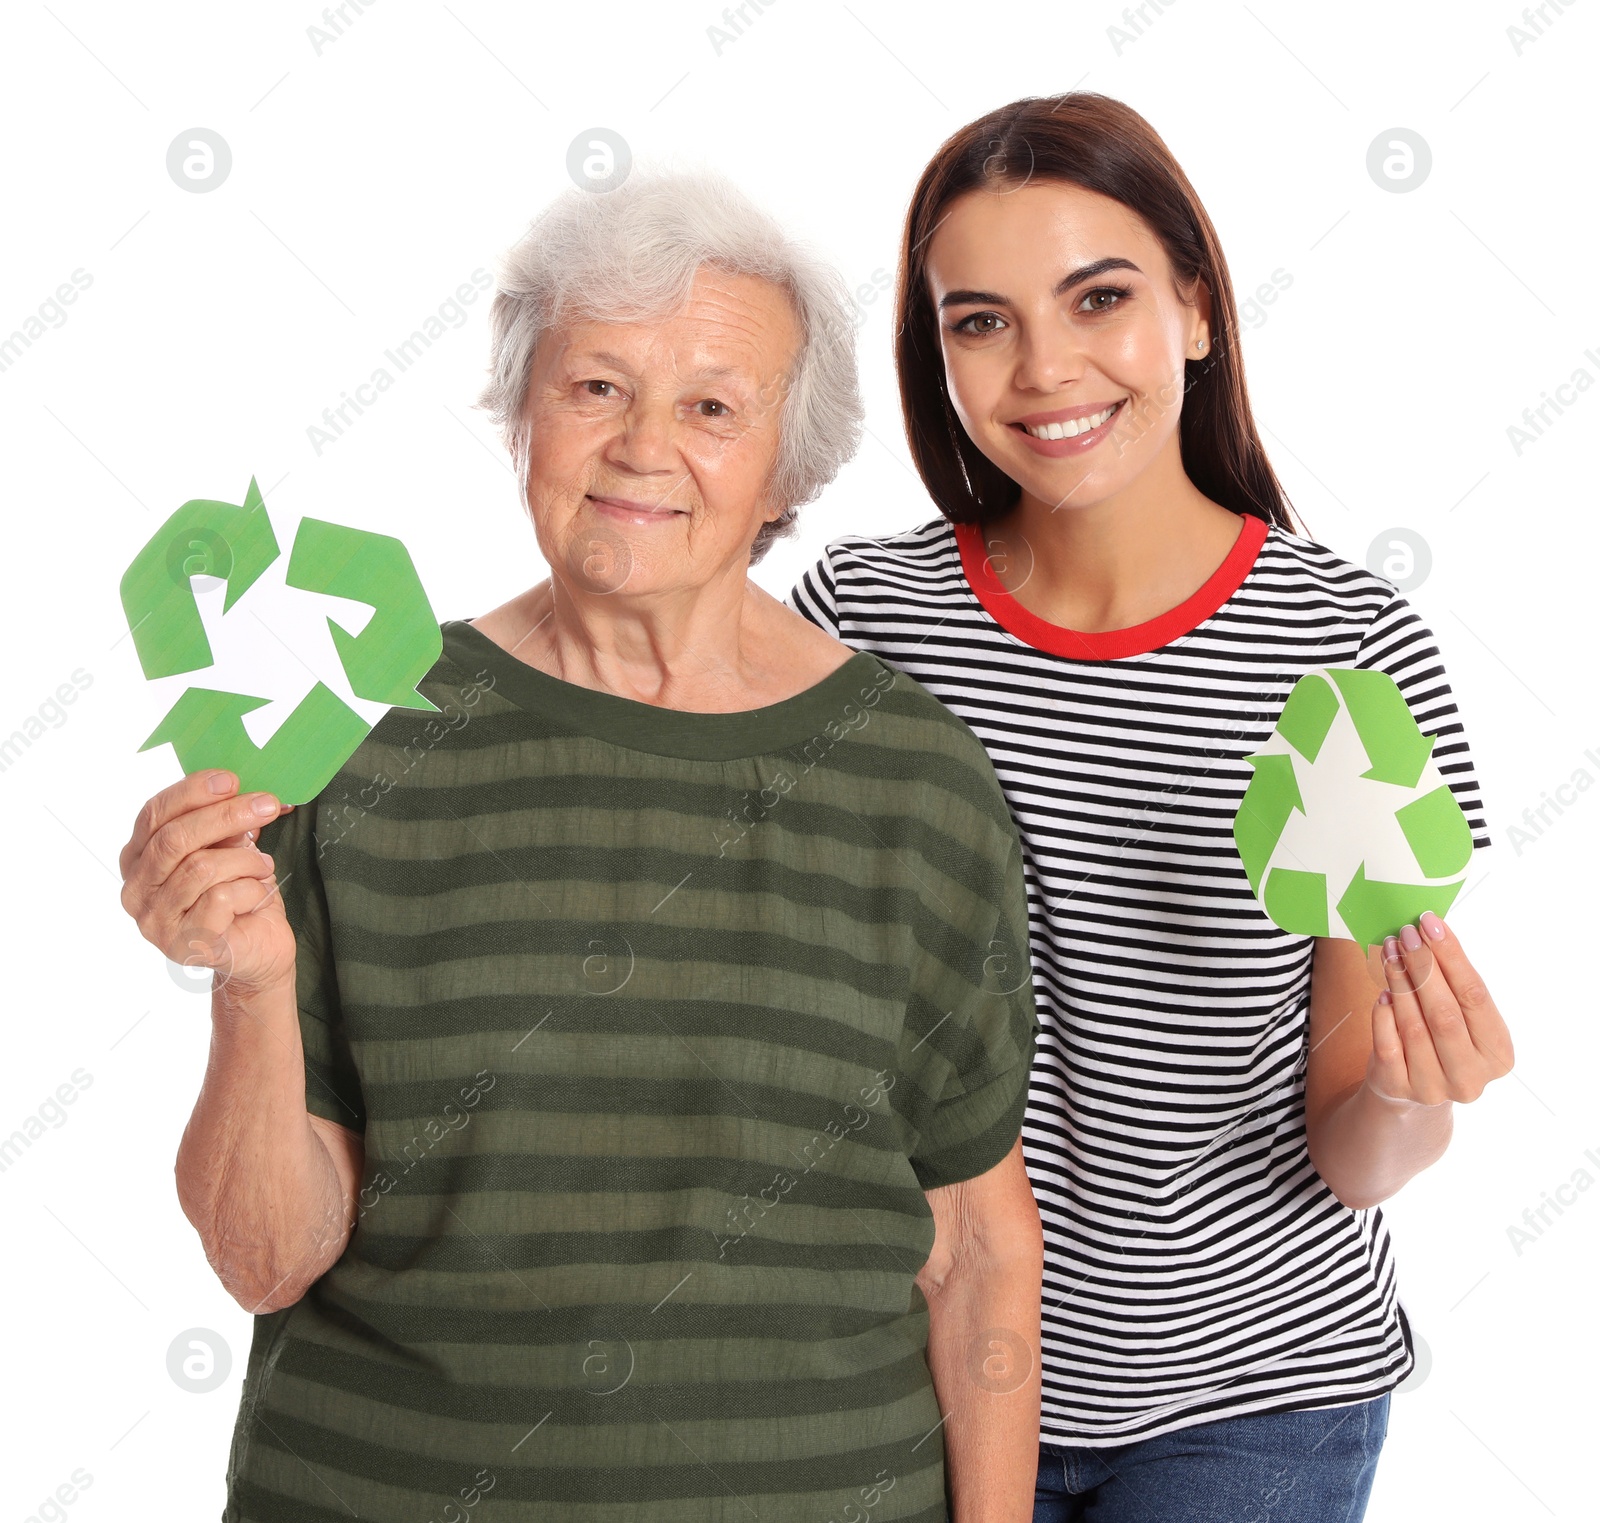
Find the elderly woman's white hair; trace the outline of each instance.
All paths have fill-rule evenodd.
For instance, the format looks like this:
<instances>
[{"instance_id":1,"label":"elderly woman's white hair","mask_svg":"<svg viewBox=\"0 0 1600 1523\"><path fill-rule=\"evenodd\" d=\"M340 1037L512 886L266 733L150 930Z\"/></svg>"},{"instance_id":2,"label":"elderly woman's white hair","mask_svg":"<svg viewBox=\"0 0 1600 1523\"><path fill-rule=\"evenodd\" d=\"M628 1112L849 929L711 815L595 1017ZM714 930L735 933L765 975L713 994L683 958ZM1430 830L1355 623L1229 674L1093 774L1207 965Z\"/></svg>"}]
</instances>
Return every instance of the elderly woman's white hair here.
<instances>
[{"instance_id":1,"label":"elderly woman's white hair","mask_svg":"<svg viewBox=\"0 0 1600 1523\"><path fill-rule=\"evenodd\" d=\"M779 448L770 488L784 511L759 529L750 558L758 562L775 538L792 533L799 506L815 498L854 454L860 442L863 416L848 293L839 273L790 235L727 179L711 171L640 170L637 166L622 186L609 192L567 191L536 217L521 238L495 262L497 293L492 304L490 378L476 404L492 416L515 462L518 481L525 481L525 407L533 352L543 332L567 320L650 321L682 309L701 264L766 279L787 292L804 336L778 412Z\"/></svg>"}]
</instances>

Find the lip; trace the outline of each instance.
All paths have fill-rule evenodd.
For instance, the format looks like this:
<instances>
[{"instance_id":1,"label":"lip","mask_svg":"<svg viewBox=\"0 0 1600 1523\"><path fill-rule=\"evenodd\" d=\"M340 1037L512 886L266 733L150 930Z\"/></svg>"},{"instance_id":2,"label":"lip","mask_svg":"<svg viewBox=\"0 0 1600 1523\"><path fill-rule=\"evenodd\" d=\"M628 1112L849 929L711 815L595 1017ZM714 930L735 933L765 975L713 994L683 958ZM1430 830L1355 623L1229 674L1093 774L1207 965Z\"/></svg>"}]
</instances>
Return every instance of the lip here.
<instances>
[{"instance_id":1,"label":"lip","mask_svg":"<svg viewBox=\"0 0 1600 1523\"><path fill-rule=\"evenodd\" d=\"M685 510L626 499L588 494L587 499L595 508L610 517L637 524L661 522L685 515Z\"/></svg>"},{"instance_id":2,"label":"lip","mask_svg":"<svg viewBox=\"0 0 1600 1523\"><path fill-rule=\"evenodd\" d=\"M1049 423L1068 421L1097 413L1113 403L1104 400L1057 410L1026 415L1008 421L1033 426L1038 426ZM1117 400L1117 405L1126 401L1125 397Z\"/></svg>"},{"instance_id":3,"label":"lip","mask_svg":"<svg viewBox=\"0 0 1600 1523\"><path fill-rule=\"evenodd\" d=\"M1123 397L1115 405L1116 410L1100 425L1089 432L1058 440L1045 440L1037 438L1018 425L1038 426L1046 423L1061 422L1092 415L1112 404L1103 401L1054 411L1035 413L1013 420L1007 426L1036 453L1049 458L1062 458L1081 454L1092 449L1105 439L1116 425L1127 399Z\"/></svg>"}]
</instances>

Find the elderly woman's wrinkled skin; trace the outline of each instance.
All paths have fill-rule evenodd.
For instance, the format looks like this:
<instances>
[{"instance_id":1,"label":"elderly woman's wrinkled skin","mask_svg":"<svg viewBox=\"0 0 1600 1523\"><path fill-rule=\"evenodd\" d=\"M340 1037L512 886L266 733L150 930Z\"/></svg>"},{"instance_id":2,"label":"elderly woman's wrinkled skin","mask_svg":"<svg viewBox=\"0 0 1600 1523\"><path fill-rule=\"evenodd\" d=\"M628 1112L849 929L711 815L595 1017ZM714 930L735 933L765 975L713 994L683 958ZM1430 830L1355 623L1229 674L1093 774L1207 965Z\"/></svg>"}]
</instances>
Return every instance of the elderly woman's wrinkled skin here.
<instances>
[{"instance_id":1,"label":"elderly woman's wrinkled skin","mask_svg":"<svg viewBox=\"0 0 1600 1523\"><path fill-rule=\"evenodd\" d=\"M568 681L667 707L704 712L760 708L811 687L849 658L851 651L757 587L748 577L750 544L762 524L784 508L768 491L778 453L780 408L802 336L785 292L766 281L702 266L685 309L665 320L628 323L581 321L556 329L539 344L529 385L526 496L551 578L472 623L524 662Z\"/></svg>"}]
</instances>

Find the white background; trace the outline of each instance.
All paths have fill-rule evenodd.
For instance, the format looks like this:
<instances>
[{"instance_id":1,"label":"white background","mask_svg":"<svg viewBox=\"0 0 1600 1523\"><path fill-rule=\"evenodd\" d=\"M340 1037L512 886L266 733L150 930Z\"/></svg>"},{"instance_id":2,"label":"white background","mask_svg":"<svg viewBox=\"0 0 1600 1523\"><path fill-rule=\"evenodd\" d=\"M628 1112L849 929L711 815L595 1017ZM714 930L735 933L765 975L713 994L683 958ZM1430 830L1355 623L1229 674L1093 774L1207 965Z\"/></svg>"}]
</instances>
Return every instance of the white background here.
<instances>
[{"instance_id":1,"label":"white background","mask_svg":"<svg viewBox=\"0 0 1600 1523\"><path fill-rule=\"evenodd\" d=\"M1437 634L1481 770L1495 850L1453 921L1498 997L1516 1041L1517 1071L1458 1113L1451 1152L1389 1204L1403 1296L1432 1366L1396 1397L1369 1518L1593 1518L1595 1268L1600 1188L1577 1194L1519 1254L1507 1230L1579 1172L1600 1181L1592 948L1600 789L1577 792L1533 834L1521 816L1581 770L1600 780L1592 659L1596 390L1585 391L1519 454L1507 429L1580 368L1600 380L1600 307L1594 286L1595 8L1544 9L1543 35L1515 42L1517 5L1180 1L1113 41L1121 6L777 1L717 52L714 1L531 8L481 0L377 0L317 52L312 5L50 4L6 11L0 336L18 327L80 268L93 284L0 374L10 649L0 735L22 726L77 669L93 681L0 775L8 849L7 1061L0 1068L0 1138L25 1122L80 1067L93 1081L0 1177L7 1242L0 1519L25 1519L79 1467L94 1479L64 1512L76 1521L215 1518L251 1323L216 1283L174 1195L171 1165L206 1059L208 999L180 986L119 905L118 857L141 801L179 775L170 748L135 753L164 708L137 666L116 589L125 565L170 512L193 496L239 502L254 474L286 550L302 514L401 536L441 617L475 617L545 574L497 439L472 406L487 355L485 299L320 455L306 431L566 186L568 144L597 125L623 134L638 158L716 165L832 259L854 287L895 266L899 224L915 175L950 131L1011 98L1081 87L1119 96L1148 116L1184 166L1218 226L1241 301L1278 269L1292 280L1243 337L1253 404L1274 463L1314 537L1356 562L1397 526L1426 540L1433 570L1409 595ZM878 300L859 330L870 430L858 458L755 574L780 597L832 536L895 531L934 516L909 467L892 383L888 299ZM168 145L195 126L222 134L233 156L225 183L193 194L167 174ZM1422 186L1393 194L1367 173L1368 145L1396 126L1422 135L1434 162ZM232 1352L232 1374L199 1395L168 1377L168 1345L189 1328L211 1329Z\"/></svg>"}]
</instances>

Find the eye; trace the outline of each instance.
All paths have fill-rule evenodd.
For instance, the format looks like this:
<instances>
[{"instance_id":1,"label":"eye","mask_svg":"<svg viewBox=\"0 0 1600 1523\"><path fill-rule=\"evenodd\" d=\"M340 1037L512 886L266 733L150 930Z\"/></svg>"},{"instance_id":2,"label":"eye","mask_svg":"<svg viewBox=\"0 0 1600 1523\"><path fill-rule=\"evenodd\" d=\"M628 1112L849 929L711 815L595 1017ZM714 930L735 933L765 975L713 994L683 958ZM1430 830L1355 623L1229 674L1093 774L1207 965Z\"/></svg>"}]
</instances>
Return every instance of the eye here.
<instances>
[{"instance_id":1,"label":"eye","mask_svg":"<svg viewBox=\"0 0 1600 1523\"><path fill-rule=\"evenodd\" d=\"M613 382L597 379L590 379L582 383L592 396L609 396L617 390ZM596 388L609 388L609 390L601 390Z\"/></svg>"},{"instance_id":2,"label":"eye","mask_svg":"<svg viewBox=\"0 0 1600 1523\"><path fill-rule=\"evenodd\" d=\"M696 404L697 409L701 410L702 416L717 418L725 417L731 414L732 409L718 399L707 398ZM715 411L709 411L705 409L715 409Z\"/></svg>"},{"instance_id":3,"label":"eye","mask_svg":"<svg viewBox=\"0 0 1600 1523\"><path fill-rule=\"evenodd\" d=\"M1005 326L1004 321L998 314L991 311L982 311L971 314L952 325L952 331L974 334L987 334L1000 331L1000 327ZM982 323L991 323L997 326L976 326Z\"/></svg>"},{"instance_id":4,"label":"eye","mask_svg":"<svg viewBox=\"0 0 1600 1523\"><path fill-rule=\"evenodd\" d=\"M1092 314L1108 311L1132 294L1131 288L1126 286L1101 286L1093 289L1085 294L1083 300L1085 304L1094 303L1096 297L1112 297L1112 301L1102 304L1080 306L1080 310L1086 311Z\"/></svg>"}]
</instances>

